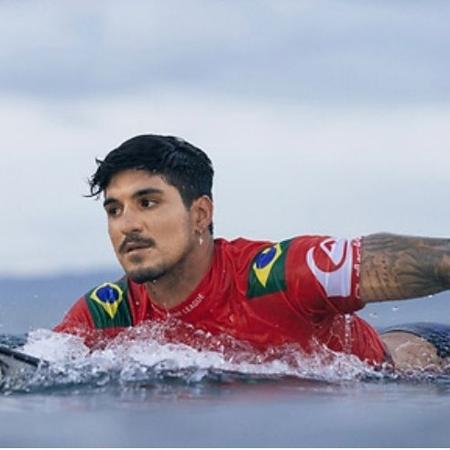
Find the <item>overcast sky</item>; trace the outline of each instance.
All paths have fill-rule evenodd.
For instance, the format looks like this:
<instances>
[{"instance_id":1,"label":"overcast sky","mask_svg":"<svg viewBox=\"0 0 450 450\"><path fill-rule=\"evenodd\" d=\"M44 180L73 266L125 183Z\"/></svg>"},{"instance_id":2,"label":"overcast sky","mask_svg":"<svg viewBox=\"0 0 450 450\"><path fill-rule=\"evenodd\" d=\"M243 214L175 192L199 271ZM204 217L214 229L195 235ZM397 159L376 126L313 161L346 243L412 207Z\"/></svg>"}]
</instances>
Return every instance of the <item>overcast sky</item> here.
<instances>
[{"instance_id":1,"label":"overcast sky","mask_svg":"<svg viewBox=\"0 0 450 450\"><path fill-rule=\"evenodd\" d=\"M0 276L78 271L113 267L116 263L106 234L105 219L100 203L81 197L87 190L86 178L95 170L94 157L101 157L133 135L147 133L179 135L208 152L215 164L216 234L230 238L240 236L278 240L305 233L350 236L382 231L424 235L448 236L450 217L450 2L446 0L292 0L288 0L30 1L4 0L0 2L0 107L1 145L0 182L2 201Z\"/></svg>"}]
</instances>

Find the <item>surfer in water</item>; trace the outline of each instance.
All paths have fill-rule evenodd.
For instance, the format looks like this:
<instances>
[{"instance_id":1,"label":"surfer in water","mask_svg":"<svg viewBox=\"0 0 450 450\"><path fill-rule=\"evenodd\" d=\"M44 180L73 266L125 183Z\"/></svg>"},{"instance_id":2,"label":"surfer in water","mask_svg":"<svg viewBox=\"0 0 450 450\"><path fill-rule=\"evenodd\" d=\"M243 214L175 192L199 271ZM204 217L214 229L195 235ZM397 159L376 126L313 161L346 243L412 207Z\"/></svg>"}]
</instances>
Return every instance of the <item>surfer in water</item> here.
<instances>
[{"instance_id":1,"label":"surfer in water","mask_svg":"<svg viewBox=\"0 0 450 450\"><path fill-rule=\"evenodd\" d=\"M312 235L295 237L279 242L257 241L241 238L231 241L213 238L212 162L203 151L181 139L169 136L141 135L128 140L109 153L104 160L97 160L97 169L90 180L90 196L102 198L107 217L109 235L116 255L126 274L122 279L97 286L79 299L54 331L79 335L90 347L100 346L123 331L146 322L166 322L172 320L190 327L170 329L171 337L195 346L195 334L191 328L202 330L213 336L227 335L248 342L256 349L262 350L286 344L298 344L305 353L314 353L319 347L352 354L364 361L377 366L387 362L398 368L442 367L449 355L450 326L421 323L391 328L380 334L355 313L367 303L424 297L450 288L450 240L385 234L377 234L349 239Z\"/></svg>"}]
</instances>

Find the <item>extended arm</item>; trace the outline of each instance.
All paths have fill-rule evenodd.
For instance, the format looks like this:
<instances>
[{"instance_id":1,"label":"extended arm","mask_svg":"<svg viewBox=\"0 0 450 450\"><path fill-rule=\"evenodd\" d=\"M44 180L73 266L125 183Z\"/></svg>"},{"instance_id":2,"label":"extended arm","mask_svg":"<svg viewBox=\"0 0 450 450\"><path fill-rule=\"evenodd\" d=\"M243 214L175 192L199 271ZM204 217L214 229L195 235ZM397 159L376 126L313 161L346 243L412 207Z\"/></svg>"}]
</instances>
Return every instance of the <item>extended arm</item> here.
<instances>
[{"instance_id":1,"label":"extended arm","mask_svg":"<svg viewBox=\"0 0 450 450\"><path fill-rule=\"evenodd\" d=\"M450 288L450 240L444 239L403 236L383 233L363 237L362 246L361 279L361 296L364 302L371 302L387 300L396 300L420 297L436 293Z\"/></svg>"}]
</instances>

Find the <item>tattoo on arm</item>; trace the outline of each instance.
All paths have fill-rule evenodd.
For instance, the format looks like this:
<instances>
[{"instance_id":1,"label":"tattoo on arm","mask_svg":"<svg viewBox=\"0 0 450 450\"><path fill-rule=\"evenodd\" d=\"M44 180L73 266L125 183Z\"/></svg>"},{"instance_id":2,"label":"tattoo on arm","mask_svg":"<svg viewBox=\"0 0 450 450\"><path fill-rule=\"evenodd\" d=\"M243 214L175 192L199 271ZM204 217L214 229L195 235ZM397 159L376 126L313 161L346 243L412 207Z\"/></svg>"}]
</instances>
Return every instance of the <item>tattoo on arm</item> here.
<instances>
[{"instance_id":1,"label":"tattoo on arm","mask_svg":"<svg viewBox=\"0 0 450 450\"><path fill-rule=\"evenodd\" d=\"M362 243L361 283L361 297L366 302L413 298L433 294L450 288L450 239L443 239L427 238L404 236L383 233L364 237Z\"/></svg>"}]
</instances>

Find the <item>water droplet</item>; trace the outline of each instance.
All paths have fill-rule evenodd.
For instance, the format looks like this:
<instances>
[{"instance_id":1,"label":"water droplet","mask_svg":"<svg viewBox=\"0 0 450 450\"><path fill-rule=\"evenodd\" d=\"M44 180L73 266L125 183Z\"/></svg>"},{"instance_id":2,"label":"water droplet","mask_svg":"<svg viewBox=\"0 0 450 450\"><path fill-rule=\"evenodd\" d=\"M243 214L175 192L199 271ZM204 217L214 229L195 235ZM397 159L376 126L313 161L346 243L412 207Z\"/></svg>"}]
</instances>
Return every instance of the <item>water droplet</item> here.
<instances>
[{"instance_id":1,"label":"water droplet","mask_svg":"<svg viewBox=\"0 0 450 450\"><path fill-rule=\"evenodd\" d=\"M352 317L350 314L346 314L344 317L345 324L344 333L345 333L344 340L345 340L344 345L344 352L348 354L352 353L351 352L352 343L351 334Z\"/></svg>"},{"instance_id":2,"label":"water droplet","mask_svg":"<svg viewBox=\"0 0 450 450\"><path fill-rule=\"evenodd\" d=\"M377 318L378 316L378 314L374 312L370 313L369 316L373 318Z\"/></svg>"},{"instance_id":3,"label":"water droplet","mask_svg":"<svg viewBox=\"0 0 450 450\"><path fill-rule=\"evenodd\" d=\"M399 311L400 308L398 306L394 306L393 308L392 306L392 311L395 312Z\"/></svg>"},{"instance_id":4,"label":"water droplet","mask_svg":"<svg viewBox=\"0 0 450 450\"><path fill-rule=\"evenodd\" d=\"M431 298L435 295L431 294L427 296L427 298Z\"/></svg>"}]
</instances>

